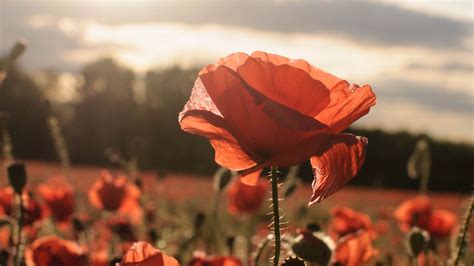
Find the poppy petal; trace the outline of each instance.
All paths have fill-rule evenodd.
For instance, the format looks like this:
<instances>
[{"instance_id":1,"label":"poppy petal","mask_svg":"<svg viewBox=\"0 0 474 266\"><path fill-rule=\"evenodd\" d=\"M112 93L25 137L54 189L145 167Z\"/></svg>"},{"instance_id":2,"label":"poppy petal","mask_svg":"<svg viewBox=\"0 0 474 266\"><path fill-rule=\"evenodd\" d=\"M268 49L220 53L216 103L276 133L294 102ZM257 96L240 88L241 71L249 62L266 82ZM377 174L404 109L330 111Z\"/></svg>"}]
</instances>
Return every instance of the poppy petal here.
<instances>
[{"instance_id":1,"label":"poppy petal","mask_svg":"<svg viewBox=\"0 0 474 266\"><path fill-rule=\"evenodd\" d=\"M183 130L189 133L196 134L205 137L209 140L215 151L215 161L220 165L235 171L243 170L255 166L260 159L253 152L246 148L231 134L227 124L205 89L199 77L195 82L190 99L186 104L184 110L180 113L179 118L180 125Z\"/></svg>"},{"instance_id":2,"label":"poppy petal","mask_svg":"<svg viewBox=\"0 0 474 266\"><path fill-rule=\"evenodd\" d=\"M191 111L185 115L181 121L181 127L184 131L205 137L209 140L215 151L215 161L220 165L235 171L247 169L256 165L259 160L257 156L252 154L248 149L245 150L237 140L225 127L225 123L223 119L210 113L208 113L201 111Z\"/></svg>"},{"instance_id":3,"label":"poppy petal","mask_svg":"<svg viewBox=\"0 0 474 266\"><path fill-rule=\"evenodd\" d=\"M262 60L271 62L276 65L281 65L286 64L291 66L302 70L309 74L312 78L319 81L324 84L324 87L331 88L341 81L341 79L322 70L310 64L306 61L302 59L295 59L297 60L287 58L279 55L268 53L260 51L256 51L251 54L251 57L258 58Z\"/></svg>"},{"instance_id":4,"label":"poppy petal","mask_svg":"<svg viewBox=\"0 0 474 266\"><path fill-rule=\"evenodd\" d=\"M249 172L242 175L240 177L241 182L247 185L256 185L261 174L262 170L263 169L259 169L253 172Z\"/></svg>"},{"instance_id":5,"label":"poppy petal","mask_svg":"<svg viewBox=\"0 0 474 266\"><path fill-rule=\"evenodd\" d=\"M276 102L262 94L250 86L232 70L223 66L209 65L206 73L200 76L204 86L225 120L238 140L242 143L244 143L253 151L258 151L261 158L268 158L293 145L319 132L328 130L327 126L312 118L300 113Z\"/></svg>"},{"instance_id":6,"label":"poppy petal","mask_svg":"<svg viewBox=\"0 0 474 266\"><path fill-rule=\"evenodd\" d=\"M428 230L432 236L439 237L449 237L451 233L457 224L457 216L453 212L445 210L439 209L434 209L430 218L428 226Z\"/></svg>"},{"instance_id":7,"label":"poppy petal","mask_svg":"<svg viewBox=\"0 0 474 266\"><path fill-rule=\"evenodd\" d=\"M340 134L335 136L334 140L335 144L320 156L314 156L310 159L315 179L312 184L313 192L309 205L319 202L323 199L336 192L356 175L363 163L365 158L365 148L367 143L367 139L349 134Z\"/></svg>"},{"instance_id":8,"label":"poppy petal","mask_svg":"<svg viewBox=\"0 0 474 266\"><path fill-rule=\"evenodd\" d=\"M309 73L311 67L305 60L293 60L295 64L290 64L290 60L287 58L262 52L254 52L251 57L244 53L235 53L220 59L216 64L229 68L236 73L250 86L257 91L276 102L307 116L313 117L322 111L329 103L329 90L322 82L312 77Z\"/></svg>"},{"instance_id":9,"label":"poppy petal","mask_svg":"<svg viewBox=\"0 0 474 266\"><path fill-rule=\"evenodd\" d=\"M327 125L332 129L334 133L339 133L349 127L354 122L369 112L370 108L376 104L376 97L369 85L364 85L362 88L357 85L350 85L347 81L342 81L330 89L330 102L324 110L314 117Z\"/></svg>"}]
</instances>

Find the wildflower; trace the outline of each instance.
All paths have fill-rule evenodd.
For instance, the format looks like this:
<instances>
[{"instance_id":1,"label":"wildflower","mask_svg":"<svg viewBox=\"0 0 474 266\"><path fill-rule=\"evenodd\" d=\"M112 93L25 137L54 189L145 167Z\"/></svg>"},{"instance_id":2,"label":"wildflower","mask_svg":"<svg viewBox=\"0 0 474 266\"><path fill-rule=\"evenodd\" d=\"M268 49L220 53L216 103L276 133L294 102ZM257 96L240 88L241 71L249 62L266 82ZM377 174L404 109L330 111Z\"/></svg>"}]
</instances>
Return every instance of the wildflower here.
<instances>
[{"instance_id":1,"label":"wildflower","mask_svg":"<svg viewBox=\"0 0 474 266\"><path fill-rule=\"evenodd\" d=\"M363 230L361 230L356 233L351 234L341 239L336 248L335 260L341 265L350 266L356 266L369 261L370 259L378 254L378 250L374 249L372 245L372 237L370 233Z\"/></svg>"},{"instance_id":2,"label":"wildflower","mask_svg":"<svg viewBox=\"0 0 474 266\"><path fill-rule=\"evenodd\" d=\"M61 239L55 236L46 236L36 240L32 243L31 247L27 249L25 254L27 265L40 266L58 266L62 265L75 266L82 266L87 264L87 258L84 249L75 242Z\"/></svg>"},{"instance_id":3,"label":"wildflower","mask_svg":"<svg viewBox=\"0 0 474 266\"><path fill-rule=\"evenodd\" d=\"M152 247L149 243L143 242L135 242L129 250L125 254L122 259L120 266L176 266L180 265L177 260L172 257L168 256L164 254L159 250Z\"/></svg>"},{"instance_id":4,"label":"wildflower","mask_svg":"<svg viewBox=\"0 0 474 266\"><path fill-rule=\"evenodd\" d=\"M206 257L206 254L202 252L196 252L195 251L194 256L188 264L188 266L243 266L242 262L238 259L232 256L210 256Z\"/></svg>"},{"instance_id":5,"label":"wildflower","mask_svg":"<svg viewBox=\"0 0 474 266\"><path fill-rule=\"evenodd\" d=\"M373 233L374 233L372 223L369 217L365 214L361 212L357 212L347 207L335 207L331 209L331 214L332 218L330 228L338 237L342 237L348 234L354 233L361 229L364 229Z\"/></svg>"},{"instance_id":6,"label":"wildflower","mask_svg":"<svg viewBox=\"0 0 474 266\"><path fill-rule=\"evenodd\" d=\"M190 98L179 116L180 125L184 131L208 138L215 151L215 161L220 165L235 171L243 171L248 178L243 178L243 183L256 184L258 176L248 174L269 166L291 166L301 163L310 158L315 177L310 205L320 201L338 190L355 176L364 161L365 153L366 139L349 134L340 134L352 123L367 113L375 103L375 97L369 85L359 87L322 71L302 60L291 60L281 56L255 51L251 56L243 53L234 53L202 69L196 81Z\"/></svg>"},{"instance_id":7,"label":"wildflower","mask_svg":"<svg viewBox=\"0 0 474 266\"><path fill-rule=\"evenodd\" d=\"M136 186L128 182L127 183L127 178L122 176L114 179L108 172L104 171L101 178L95 182L95 183L89 191L89 199L92 205L100 209L108 211L118 211L123 214L128 214L131 219L137 224L137 219L141 219L142 215L141 214L142 211L139 204L140 191Z\"/></svg>"},{"instance_id":8,"label":"wildflower","mask_svg":"<svg viewBox=\"0 0 474 266\"><path fill-rule=\"evenodd\" d=\"M26 226L31 225L35 222L43 218L43 214L44 212L42 206L33 198L31 196L27 191L23 191L22 195L23 201L23 213L24 217L23 224ZM10 187L7 187L0 189L0 214L5 214L11 216L13 215L14 189Z\"/></svg>"},{"instance_id":9,"label":"wildflower","mask_svg":"<svg viewBox=\"0 0 474 266\"><path fill-rule=\"evenodd\" d=\"M411 227L416 226L429 232L432 237L444 238L449 236L457 224L457 218L455 214L447 210L433 209L429 198L425 196L418 196L416 197L402 202L394 212L394 217L398 220L401 230L405 232L411 229Z\"/></svg>"},{"instance_id":10,"label":"wildflower","mask_svg":"<svg viewBox=\"0 0 474 266\"><path fill-rule=\"evenodd\" d=\"M230 212L234 214L247 213L252 213L260 209L261 206L267 197L266 196L266 192L268 189L268 182L261 180L254 186L243 183L239 177L229 186L228 193L229 204L228 208ZM256 172L256 174L259 175L260 171Z\"/></svg>"},{"instance_id":11,"label":"wildflower","mask_svg":"<svg viewBox=\"0 0 474 266\"><path fill-rule=\"evenodd\" d=\"M45 184L39 185L38 190L39 195L43 198L50 210L51 210L52 214L56 221L61 222L68 221L71 216L74 212L75 204L74 195L72 186L65 181L61 179L57 178L52 178Z\"/></svg>"}]
</instances>

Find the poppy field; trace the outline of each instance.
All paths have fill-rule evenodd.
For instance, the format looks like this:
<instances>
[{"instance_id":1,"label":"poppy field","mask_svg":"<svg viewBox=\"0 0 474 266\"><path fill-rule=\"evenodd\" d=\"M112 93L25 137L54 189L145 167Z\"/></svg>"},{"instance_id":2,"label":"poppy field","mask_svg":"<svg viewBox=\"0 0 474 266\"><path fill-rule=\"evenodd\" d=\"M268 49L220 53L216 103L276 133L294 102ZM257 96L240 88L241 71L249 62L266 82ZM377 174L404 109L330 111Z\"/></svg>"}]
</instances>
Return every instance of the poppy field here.
<instances>
[{"instance_id":1,"label":"poppy field","mask_svg":"<svg viewBox=\"0 0 474 266\"><path fill-rule=\"evenodd\" d=\"M55 157L54 162L30 160L15 156L15 147L20 146L9 133L8 125L14 118L2 112L2 171L0 177L0 265L31 266L89 265L152 266L187 265L191 266L294 265L472 265L474 261L472 227L473 196L466 193L432 192L429 185L432 163L429 139L421 137L412 148L412 153L405 158L407 175L418 187L412 190L349 186L349 182L358 176L366 160L370 139L347 132L351 125L377 107L377 95L370 85L357 85L324 71L302 59L293 59L257 50L251 54L237 53L226 55L192 75L194 82L185 102L173 116L175 126L193 138L202 138L207 148L211 149L216 167L214 175L192 174L179 171L149 170L140 168L138 156L123 157L119 151L109 148L100 155L110 160L107 166L81 166L72 160L69 146L72 142L65 137L60 120L48 101L44 103L48 115L45 120ZM12 48L5 61L6 67L1 71L0 82L8 82L10 69L27 47L20 41ZM131 154L148 144L133 140ZM80 150L96 144L84 137ZM82 110L88 120L95 115L86 112L90 106L84 105ZM117 131L122 130L121 125L131 121L119 120ZM304 164L310 167L310 177L302 169ZM106 134L103 139L114 138ZM96 97L86 93L84 97Z\"/></svg>"}]
</instances>

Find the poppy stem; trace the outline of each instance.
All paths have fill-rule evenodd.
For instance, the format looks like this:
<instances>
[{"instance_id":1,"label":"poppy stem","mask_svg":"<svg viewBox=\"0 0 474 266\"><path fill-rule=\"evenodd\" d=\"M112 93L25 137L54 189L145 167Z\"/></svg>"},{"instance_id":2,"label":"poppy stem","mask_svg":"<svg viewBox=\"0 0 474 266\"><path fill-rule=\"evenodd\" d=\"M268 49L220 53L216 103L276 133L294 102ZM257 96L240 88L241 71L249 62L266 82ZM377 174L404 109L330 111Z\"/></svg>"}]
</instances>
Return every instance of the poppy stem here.
<instances>
[{"instance_id":1,"label":"poppy stem","mask_svg":"<svg viewBox=\"0 0 474 266\"><path fill-rule=\"evenodd\" d=\"M263 252L270 241L271 239L267 237L263 242L259 245L257 253L254 259L254 266L259 266L260 259L263 253Z\"/></svg>"},{"instance_id":2,"label":"poppy stem","mask_svg":"<svg viewBox=\"0 0 474 266\"><path fill-rule=\"evenodd\" d=\"M463 255L466 244L465 238L466 238L467 233L469 230L470 221L474 207L474 194L471 195L470 205L469 205L467 210L465 216L460 233L459 234L457 242L457 249L455 254L455 258L453 260L454 265L458 265Z\"/></svg>"},{"instance_id":3,"label":"poppy stem","mask_svg":"<svg viewBox=\"0 0 474 266\"><path fill-rule=\"evenodd\" d=\"M23 215L23 199L21 194L17 193L15 193L15 216L17 224L16 223L15 234L15 239L14 243L15 247L15 265L19 266L24 264L23 263L23 252L22 239Z\"/></svg>"},{"instance_id":4,"label":"poppy stem","mask_svg":"<svg viewBox=\"0 0 474 266\"><path fill-rule=\"evenodd\" d=\"M273 225L275 248L274 252L273 265L277 266L279 265L280 251L281 246L280 223L279 205L278 190L278 167L271 167L271 182L272 196L273 218Z\"/></svg>"}]
</instances>

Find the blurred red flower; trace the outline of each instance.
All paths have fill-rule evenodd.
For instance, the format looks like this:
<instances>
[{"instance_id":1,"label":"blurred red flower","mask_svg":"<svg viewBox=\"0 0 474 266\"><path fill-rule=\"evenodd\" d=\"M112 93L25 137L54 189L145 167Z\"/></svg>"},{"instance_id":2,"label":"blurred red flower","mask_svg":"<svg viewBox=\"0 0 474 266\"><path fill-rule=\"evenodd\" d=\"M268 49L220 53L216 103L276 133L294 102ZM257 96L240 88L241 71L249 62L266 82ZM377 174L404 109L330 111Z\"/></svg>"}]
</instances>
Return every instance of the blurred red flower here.
<instances>
[{"instance_id":1,"label":"blurred red flower","mask_svg":"<svg viewBox=\"0 0 474 266\"><path fill-rule=\"evenodd\" d=\"M59 222L63 222L68 221L71 216L74 212L75 206L74 194L72 186L66 181L62 178L52 178L48 180L47 184L43 184L39 185L37 190L39 194L44 200L51 211L53 216L55 220Z\"/></svg>"},{"instance_id":2,"label":"blurred red flower","mask_svg":"<svg viewBox=\"0 0 474 266\"><path fill-rule=\"evenodd\" d=\"M142 219L142 210L139 204L140 190L134 185L128 182L126 177L121 176L117 178L113 178L108 171L103 171L100 179L96 181L89 191L89 199L92 205L100 209L108 211L118 211L128 215L136 223L138 219Z\"/></svg>"},{"instance_id":3,"label":"blurred red flower","mask_svg":"<svg viewBox=\"0 0 474 266\"><path fill-rule=\"evenodd\" d=\"M138 240L135 234L133 227L125 217L112 217L107 220L107 225L111 231L118 235L122 241L125 241L134 242Z\"/></svg>"},{"instance_id":4,"label":"blurred red flower","mask_svg":"<svg viewBox=\"0 0 474 266\"><path fill-rule=\"evenodd\" d=\"M354 233L361 229L368 231L374 237L375 232L371 221L369 217L365 214L361 212L357 212L347 207L339 206L331 209L331 215L332 217L330 226L330 230L338 236L336 237L342 237L348 234Z\"/></svg>"},{"instance_id":5,"label":"blurred red flower","mask_svg":"<svg viewBox=\"0 0 474 266\"><path fill-rule=\"evenodd\" d=\"M82 266L87 265L87 257L85 254L84 249L79 246L76 242L60 239L55 236L47 236L35 240L25 252L25 257L27 265L36 266L61 266L65 265L72 266Z\"/></svg>"},{"instance_id":6,"label":"blurred red flower","mask_svg":"<svg viewBox=\"0 0 474 266\"><path fill-rule=\"evenodd\" d=\"M24 218L23 223L26 226L31 225L35 222L43 218L44 210L40 204L34 199L30 195L27 191L23 191L22 197L23 201ZM13 188L9 187L4 188L0 189L0 214L4 214L12 216L13 212L14 192Z\"/></svg>"},{"instance_id":7,"label":"blurred red flower","mask_svg":"<svg viewBox=\"0 0 474 266\"><path fill-rule=\"evenodd\" d=\"M433 209L430 200L427 196L419 196L402 202L394 212L394 217L398 220L401 230L407 232L412 226L417 226L429 232L431 236L441 238L448 237L456 226L458 222L455 214L447 210Z\"/></svg>"},{"instance_id":8,"label":"blurred red flower","mask_svg":"<svg viewBox=\"0 0 474 266\"><path fill-rule=\"evenodd\" d=\"M194 256L188 264L188 266L243 266L242 262L238 259L234 257L230 256L212 256L206 257L205 253L203 253L195 252Z\"/></svg>"},{"instance_id":9,"label":"blurred red flower","mask_svg":"<svg viewBox=\"0 0 474 266\"><path fill-rule=\"evenodd\" d=\"M156 249L148 243L140 241L141 242L135 242L130 249L126 252L121 261L120 266L176 266L180 265L177 260L172 257L163 254L160 250Z\"/></svg>"},{"instance_id":10,"label":"blurred red flower","mask_svg":"<svg viewBox=\"0 0 474 266\"><path fill-rule=\"evenodd\" d=\"M263 180L259 180L256 185L249 185L244 183L240 178L236 178L234 182L229 186L228 191L228 208L229 212L235 214L248 213L252 213L258 211L265 200L267 198L268 182ZM261 171L258 171L251 174L260 175Z\"/></svg>"},{"instance_id":11,"label":"blurred red flower","mask_svg":"<svg viewBox=\"0 0 474 266\"><path fill-rule=\"evenodd\" d=\"M374 249L372 245L372 237L370 233L363 230L361 230L356 233L350 234L343 238L338 244L336 248L335 261L341 265L350 266L357 266L369 261L373 257L379 253L378 250Z\"/></svg>"},{"instance_id":12,"label":"blurred red flower","mask_svg":"<svg viewBox=\"0 0 474 266\"><path fill-rule=\"evenodd\" d=\"M338 190L357 174L365 158L366 139L349 134L340 133L367 112L375 104L376 98L369 85L351 85L347 82L312 66L303 60L293 60L280 56L263 52L255 52L250 56L243 53L235 53L221 59L215 64L209 65L201 70L193 88L191 96L179 116L180 125L184 131L208 138L215 151L215 161L220 165L236 171L250 173L269 166L289 166L301 163L310 158L315 177L310 205L320 201ZM254 178L242 179L246 183L255 184L257 180L254 175L249 176Z\"/></svg>"}]
</instances>

